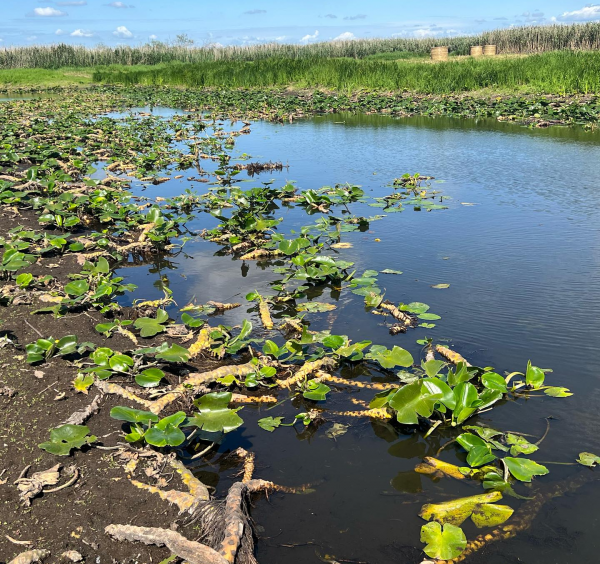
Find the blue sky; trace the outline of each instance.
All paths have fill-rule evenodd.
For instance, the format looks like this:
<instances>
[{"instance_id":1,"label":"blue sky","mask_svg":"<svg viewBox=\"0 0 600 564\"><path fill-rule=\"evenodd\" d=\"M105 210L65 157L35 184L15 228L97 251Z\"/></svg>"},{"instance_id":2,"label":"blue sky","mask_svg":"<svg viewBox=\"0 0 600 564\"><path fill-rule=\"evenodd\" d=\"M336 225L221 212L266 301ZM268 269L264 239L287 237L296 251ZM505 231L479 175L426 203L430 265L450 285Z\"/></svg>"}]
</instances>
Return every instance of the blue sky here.
<instances>
[{"instance_id":1,"label":"blue sky","mask_svg":"<svg viewBox=\"0 0 600 564\"><path fill-rule=\"evenodd\" d=\"M536 4L527 0L506 0L502 2L480 2L461 0L431 0L425 2L382 0L330 0L291 2L268 0L231 0L218 2L202 0L0 0L0 47L61 42L92 45L139 44L154 39L162 41L174 40L178 34L186 34L198 44L244 45L273 41L292 43L306 43L336 39L383 37L443 37L517 25L600 21L600 4L585 4L576 0L545 0Z\"/></svg>"}]
</instances>

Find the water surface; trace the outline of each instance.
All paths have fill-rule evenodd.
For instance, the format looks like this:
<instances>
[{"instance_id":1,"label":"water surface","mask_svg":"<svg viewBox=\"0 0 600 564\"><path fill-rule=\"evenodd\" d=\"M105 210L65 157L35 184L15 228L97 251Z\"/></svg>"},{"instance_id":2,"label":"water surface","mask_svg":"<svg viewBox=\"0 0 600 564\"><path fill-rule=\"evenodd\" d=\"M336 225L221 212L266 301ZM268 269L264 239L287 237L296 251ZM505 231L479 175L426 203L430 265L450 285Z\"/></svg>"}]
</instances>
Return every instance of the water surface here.
<instances>
[{"instance_id":1,"label":"water surface","mask_svg":"<svg viewBox=\"0 0 600 564\"><path fill-rule=\"evenodd\" d=\"M401 276L379 275L380 285L393 302L423 301L442 317L434 329L419 328L404 335L390 336L378 317L365 312L359 297L344 292L334 313L311 316L311 327L391 346L398 344L420 358L423 353L415 341L426 336L448 342L475 365L495 367L498 372L524 370L529 359L538 366L553 368L552 383L568 387L576 394L568 399L538 398L506 403L478 419L499 429L543 435L547 417L552 416L551 430L534 460L572 462L581 451L600 452L600 441L596 414L600 400L598 357L600 326L600 134L571 128L532 129L489 121L418 118L400 119L377 116L328 115L290 124L253 123L252 134L237 139L234 154L250 154L253 161L280 161L290 167L281 172L265 173L240 185L251 187L272 179L278 184L294 180L301 190L347 182L361 185L370 197L390 194L390 181L406 172L433 175L450 209L429 212L406 210L371 223L369 231L343 235L354 247L341 256L357 263L358 270L391 268L404 272ZM424 441L422 434L377 422L354 421L346 434L334 440L325 437L332 420L310 435L285 427L268 434L255 424L260 417L282 415L293 417L299 408L288 402L270 411L244 408L245 426L228 436L219 452L241 445L257 453L257 476L287 485L317 482L316 493L304 496L276 495L258 503L252 514L260 528L257 559L263 564L318 562L327 554L344 561L390 564L421 561L418 512L422 503L481 493L480 485L430 480L411 471L423 456L432 455L452 434L438 433ZM140 286L139 295L146 299L161 298L160 283L169 283L181 307L189 300L243 301L243 306L224 317L232 325L249 316L260 327L255 310L242 299L250 290L272 295L268 283L278 278L268 267L217 255L218 246L201 241L188 243L177 257L148 266L124 268L120 273ZM595 532L599 524L600 483L596 483L546 504L530 530L514 539L493 545L468 561L490 564L596 563L600 542ZM177 195L190 186L204 193L207 186L188 182L185 178L135 190L147 197ZM550 465L550 474L534 483L534 489L570 479L578 468ZM283 208L275 216L285 218L284 231L313 222L304 213ZM359 203L351 208L357 215L375 215L382 210ZM193 230L217 224L213 218L201 217L188 225ZM337 296L328 289L319 300L336 302ZM225 488L233 476L222 472L219 487ZM456 462L457 449L445 450L445 459ZM439 282L451 285L444 291L430 288ZM479 532L465 524L468 539ZM216 472L219 468L204 465L201 472ZM517 508L521 502L509 498L506 502Z\"/></svg>"}]
</instances>

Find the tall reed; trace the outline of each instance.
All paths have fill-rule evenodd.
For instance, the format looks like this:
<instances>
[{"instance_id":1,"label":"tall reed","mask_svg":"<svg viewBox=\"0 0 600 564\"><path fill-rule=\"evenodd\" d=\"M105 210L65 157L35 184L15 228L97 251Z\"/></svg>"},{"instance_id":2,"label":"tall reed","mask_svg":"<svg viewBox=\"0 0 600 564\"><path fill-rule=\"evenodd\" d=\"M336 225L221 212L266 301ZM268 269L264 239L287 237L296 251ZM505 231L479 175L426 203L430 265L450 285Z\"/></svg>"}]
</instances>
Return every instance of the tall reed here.
<instances>
[{"instance_id":1,"label":"tall reed","mask_svg":"<svg viewBox=\"0 0 600 564\"><path fill-rule=\"evenodd\" d=\"M495 44L501 53L529 54L555 50L600 50L600 22L582 24L520 27L490 31L478 35L449 38L429 38L417 39L401 38L322 42L306 45L273 43L250 46L206 46L198 47L154 42L139 46L99 46L90 48L65 44L0 48L0 68L35 68L90 67L116 64L127 65L152 65L176 61L191 63L200 63L214 61L257 61L271 58L288 59L338 58L343 57L359 59L382 53L398 53L400 57L412 53L424 55L434 46L447 45L451 53L457 55L467 55L472 45Z\"/></svg>"}]
</instances>

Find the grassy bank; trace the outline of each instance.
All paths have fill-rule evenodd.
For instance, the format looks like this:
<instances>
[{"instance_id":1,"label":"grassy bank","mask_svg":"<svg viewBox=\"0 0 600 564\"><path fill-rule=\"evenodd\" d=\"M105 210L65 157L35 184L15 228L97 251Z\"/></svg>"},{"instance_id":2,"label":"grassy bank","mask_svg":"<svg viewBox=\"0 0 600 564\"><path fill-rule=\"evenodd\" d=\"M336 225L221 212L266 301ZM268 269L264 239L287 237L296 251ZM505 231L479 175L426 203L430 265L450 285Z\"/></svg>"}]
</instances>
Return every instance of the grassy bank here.
<instances>
[{"instance_id":1,"label":"grassy bank","mask_svg":"<svg viewBox=\"0 0 600 564\"><path fill-rule=\"evenodd\" d=\"M0 49L0 68L32 68L93 67L100 65L151 65L175 62L198 63L227 60L248 61L274 58L299 59L348 57L361 59L384 53L400 58L415 54L427 55L433 46L447 45L451 53L457 55L467 55L472 45L496 44L501 53L529 54L557 50L600 50L600 22L568 25L529 26L495 30L476 35L447 38L398 38L324 42L306 45L273 43L250 46L199 46L154 42L139 46L97 46L92 48L64 44L37 46L13 47Z\"/></svg>"},{"instance_id":2,"label":"grassy bank","mask_svg":"<svg viewBox=\"0 0 600 564\"><path fill-rule=\"evenodd\" d=\"M57 70L45 69L0 69L0 85L21 86L43 86L47 87L56 86L68 86L88 84L92 82L92 74L91 69L66 68Z\"/></svg>"},{"instance_id":3,"label":"grassy bank","mask_svg":"<svg viewBox=\"0 0 600 564\"><path fill-rule=\"evenodd\" d=\"M237 88L274 87L327 88L345 91L364 89L389 90L394 91L405 90L417 93L444 94L490 89L505 92L542 92L550 94L600 93L600 53L563 51L540 54L527 57L463 59L434 64L424 61L367 61L348 59L272 59L250 62L211 62L191 64L178 63L141 67L113 67L94 70L93 81L131 85L170 85L192 87L224 87Z\"/></svg>"}]
</instances>

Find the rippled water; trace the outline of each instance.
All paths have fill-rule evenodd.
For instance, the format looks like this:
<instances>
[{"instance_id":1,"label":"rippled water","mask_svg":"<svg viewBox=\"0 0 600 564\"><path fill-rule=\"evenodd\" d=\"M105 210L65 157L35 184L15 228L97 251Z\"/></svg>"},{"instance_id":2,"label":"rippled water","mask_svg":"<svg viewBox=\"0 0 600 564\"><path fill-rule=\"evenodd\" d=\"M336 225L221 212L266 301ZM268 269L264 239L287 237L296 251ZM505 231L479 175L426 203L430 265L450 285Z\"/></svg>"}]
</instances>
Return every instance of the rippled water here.
<instances>
[{"instance_id":1,"label":"rippled water","mask_svg":"<svg viewBox=\"0 0 600 564\"><path fill-rule=\"evenodd\" d=\"M370 197L390 194L389 182L405 172L427 174L444 181L438 188L449 197L447 210L395 213L371 224L369 232L345 234L344 239L355 244L342 258L355 261L359 269L398 269L402 276L380 275L380 283L391 301L423 301L443 317L435 329L420 329L392 338L378 318L363 311L361 297L343 294L336 312L311 317L315 327L389 346L397 344L420 356L416 340L426 335L449 342L475 365L496 367L498 371L524 370L527 362L554 369L553 383L569 387L576 394L568 399L536 398L528 401L508 402L479 418L502 429L541 436L546 428L545 417L553 416L550 433L535 458L540 461L573 461L581 450L600 452L599 425L595 416L600 402L599 351L600 339L600 135L572 128L531 129L489 121L337 115L284 124L253 123L252 134L237 139L235 153L252 155L252 161L283 161L290 169L260 175L244 185L250 187L273 178L277 184L293 179L302 190L346 182L362 185ZM404 434L388 424L355 421L347 433L334 441L324 435L331 422L309 437L287 427L268 434L255 424L258 417L295 414L298 410L288 402L268 412L244 408L245 426L228 436L219 452L241 445L256 451L259 477L288 485L317 482L315 494L302 496L272 496L269 503L260 500L252 513L259 527L258 559L263 564L320 562L319 556L376 564L420 562L418 511L423 503L479 493L480 485L432 481L411 471L424 455L433 455L449 435L438 434L424 440L421 434ZM530 530L514 539L493 545L469 561L489 564L596 563L600 542L595 532L599 524L600 483L596 483L546 504ZM269 292L268 282L279 277L264 266L215 255L219 247L204 241L187 244L181 255L155 266L123 268L120 273L140 286L139 295L149 299L161 297L157 282L165 276L181 306L188 300L242 301L249 290ZM191 184L185 179L143 189L143 195L151 197L179 194ZM550 465L551 474L535 483L536 488L569 479L578 468ZM285 229L313 222L303 213L282 209L276 216L285 218ZM257 313L245 305L224 317L231 324ZM358 203L351 210L358 215L374 215L382 210ZM194 229L214 224L214 220L200 218L189 226ZM431 285L449 283L450 289L434 290ZM466 525L467 538L473 538L478 531ZM200 471L217 473L218 468L205 465ZM231 477L222 472L220 479L224 488ZM334 301L328 290L323 298ZM515 508L521 502L508 500Z\"/></svg>"}]
</instances>

